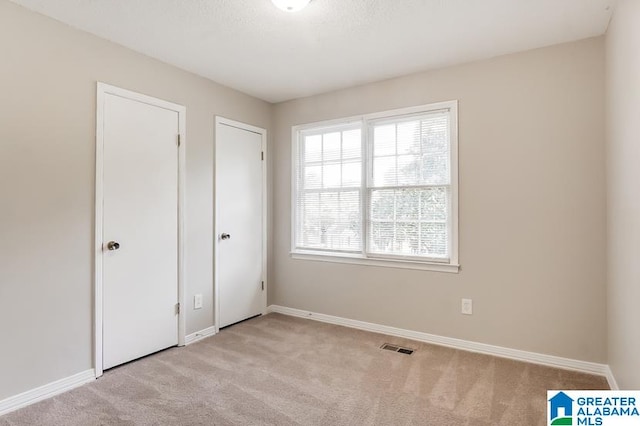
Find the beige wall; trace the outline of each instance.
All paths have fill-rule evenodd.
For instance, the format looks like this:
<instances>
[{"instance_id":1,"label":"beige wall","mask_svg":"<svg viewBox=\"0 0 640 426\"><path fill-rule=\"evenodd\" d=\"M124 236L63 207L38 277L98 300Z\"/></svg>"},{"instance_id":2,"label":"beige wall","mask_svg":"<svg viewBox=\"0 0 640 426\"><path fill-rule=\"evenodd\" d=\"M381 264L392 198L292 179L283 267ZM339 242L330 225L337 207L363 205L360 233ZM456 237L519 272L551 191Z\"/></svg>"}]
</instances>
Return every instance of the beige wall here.
<instances>
[{"instance_id":1,"label":"beige wall","mask_svg":"<svg viewBox=\"0 0 640 426\"><path fill-rule=\"evenodd\" d=\"M267 128L271 126L271 105L260 101L28 11L5 0L0 0L0 197L0 400L92 367L92 258L94 211L95 105L96 80L105 82L187 106L187 310L188 334L213 325L212 294L213 127L215 114ZM193 311L191 301L194 293L204 293L205 309Z\"/></svg>"},{"instance_id":2,"label":"beige wall","mask_svg":"<svg viewBox=\"0 0 640 426\"><path fill-rule=\"evenodd\" d=\"M275 107L274 214L274 256L269 303L473 341L594 362L605 362L605 302L604 39L597 38L419 74L279 104ZM291 125L453 99L459 99L460 140L460 260L463 269L458 275L452 274L294 260L290 258L290 223ZM460 315L460 299L465 296L474 299L474 316Z\"/></svg>"},{"instance_id":3,"label":"beige wall","mask_svg":"<svg viewBox=\"0 0 640 426\"><path fill-rule=\"evenodd\" d=\"M608 361L621 389L640 389L640 311L637 306L640 296L640 85L640 3L636 0L621 0L617 5L607 36L607 137L608 244L609 251L608 264Z\"/></svg>"}]
</instances>

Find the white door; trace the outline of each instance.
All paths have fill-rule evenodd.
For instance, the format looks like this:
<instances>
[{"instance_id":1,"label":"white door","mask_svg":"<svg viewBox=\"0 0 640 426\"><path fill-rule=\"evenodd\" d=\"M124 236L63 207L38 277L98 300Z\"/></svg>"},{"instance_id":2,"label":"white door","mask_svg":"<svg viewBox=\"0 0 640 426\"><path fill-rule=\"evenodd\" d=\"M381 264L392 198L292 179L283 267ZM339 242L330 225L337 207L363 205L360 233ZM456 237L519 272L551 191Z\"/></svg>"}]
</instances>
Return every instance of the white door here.
<instances>
[{"instance_id":1,"label":"white door","mask_svg":"<svg viewBox=\"0 0 640 426\"><path fill-rule=\"evenodd\" d=\"M107 93L104 97L103 144L103 216L102 239L103 307L103 369L109 368L178 344L178 199L179 195L178 154L179 113L169 109Z\"/></svg>"},{"instance_id":2,"label":"white door","mask_svg":"<svg viewBox=\"0 0 640 426\"><path fill-rule=\"evenodd\" d=\"M217 259L216 266L218 306L218 328L224 327L260 314L264 311L266 303L263 280L264 267L263 262L263 140L264 133L260 133L261 129L251 130L240 128L243 124L219 119L216 128L216 247Z\"/></svg>"}]
</instances>

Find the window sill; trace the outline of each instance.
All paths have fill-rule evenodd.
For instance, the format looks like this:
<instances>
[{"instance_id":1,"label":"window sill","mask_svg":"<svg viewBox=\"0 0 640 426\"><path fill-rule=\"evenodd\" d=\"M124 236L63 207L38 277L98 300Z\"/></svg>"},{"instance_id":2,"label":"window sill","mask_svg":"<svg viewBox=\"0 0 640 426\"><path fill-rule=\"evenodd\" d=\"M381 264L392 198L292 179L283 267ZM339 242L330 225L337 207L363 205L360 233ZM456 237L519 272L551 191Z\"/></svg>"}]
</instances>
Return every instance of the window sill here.
<instances>
[{"instance_id":1,"label":"window sill","mask_svg":"<svg viewBox=\"0 0 640 426\"><path fill-rule=\"evenodd\" d=\"M371 258L367 258L346 254L342 255L338 254L320 254L312 252L291 252L290 254L292 259L314 261L338 263L395 268L415 270L421 270L450 273L459 273L461 265L445 263L427 262Z\"/></svg>"}]
</instances>

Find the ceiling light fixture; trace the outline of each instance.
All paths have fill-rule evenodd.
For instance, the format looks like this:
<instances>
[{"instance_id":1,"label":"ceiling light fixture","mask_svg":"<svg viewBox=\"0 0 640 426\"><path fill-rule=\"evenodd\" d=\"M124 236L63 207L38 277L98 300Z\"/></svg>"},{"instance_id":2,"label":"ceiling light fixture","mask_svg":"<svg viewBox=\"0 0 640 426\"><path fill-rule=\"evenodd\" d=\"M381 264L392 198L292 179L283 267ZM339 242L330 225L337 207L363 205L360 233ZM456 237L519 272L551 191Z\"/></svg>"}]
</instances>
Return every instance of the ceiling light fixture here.
<instances>
[{"instance_id":1,"label":"ceiling light fixture","mask_svg":"<svg viewBox=\"0 0 640 426\"><path fill-rule=\"evenodd\" d=\"M296 12L301 10L309 4L311 0L272 0L273 4L280 9L287 12Z\"/></svg>"}]
</instances>

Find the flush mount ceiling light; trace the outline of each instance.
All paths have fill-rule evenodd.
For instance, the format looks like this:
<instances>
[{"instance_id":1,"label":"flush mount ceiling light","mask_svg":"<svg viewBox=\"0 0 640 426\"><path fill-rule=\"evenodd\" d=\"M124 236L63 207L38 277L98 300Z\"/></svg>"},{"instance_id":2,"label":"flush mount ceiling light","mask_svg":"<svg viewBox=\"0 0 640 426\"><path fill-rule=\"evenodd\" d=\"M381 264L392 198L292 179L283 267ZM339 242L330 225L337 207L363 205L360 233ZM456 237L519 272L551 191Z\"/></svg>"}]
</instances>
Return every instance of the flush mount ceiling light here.
<instances>
[{"instance_id":1,"label":"flush mount ceiling light","mask_svg":"<svg viewBox=\"0 0 640 426\"><path fill-rule=\"evenodd\" d=\"M301 10L309 4L311 0L272 0L273 4L280 9L287 12L296 12Z\"/></svg>"}]
</instances>

